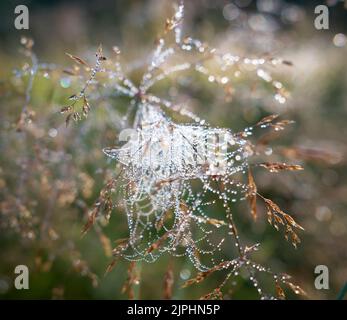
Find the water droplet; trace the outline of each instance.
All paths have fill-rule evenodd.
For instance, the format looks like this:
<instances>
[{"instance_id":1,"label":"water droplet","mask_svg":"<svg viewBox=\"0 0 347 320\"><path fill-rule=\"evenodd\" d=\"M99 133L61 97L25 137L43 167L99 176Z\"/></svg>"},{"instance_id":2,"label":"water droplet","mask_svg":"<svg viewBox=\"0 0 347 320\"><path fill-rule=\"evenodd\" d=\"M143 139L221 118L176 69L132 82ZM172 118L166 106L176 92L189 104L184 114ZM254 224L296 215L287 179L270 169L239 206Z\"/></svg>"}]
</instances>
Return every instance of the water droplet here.
<instances>
[{"instance_id":1,"label":"water droplet","mask_svg":"<svg viewBox=\"0 0 347 320\"><path fill-rule=\"evenodd\" d=\"M264 152L266 154L264 155L270 156L271 155L273 151L271 147L267 147L269 148L266 148Z\"/></svg>"},{"instance_id":2,"label":"water droplet","mask_svg":"<svg viewBox=\"0 0 347 320\"><path fill-rule=\"evenodd\" d=\"M189 277L191 276L191 271L188 269L182 269L180 273L180 277L182 280L186 280L190 278Z\"/></svg>"},{"instance_id":3,"label":"water droplet","mask_svg":"<svg viewBox=\"0 0 347 320\"><path fill-rule=\"evenodd\" d=\"M222 77L221 82L223 84L225 84L230 80L226 77Z\"/></svg>"},{"instance_id":4,"label":"water droplet","mask_svg":"<svg viewBox=\"0 0 347 320\"><path fill-rule=\"evenodd\" d=\"M335 35L333 39L333 44L337 47L344 47L346 45L347 41L347 37L343 33L339 33Z\"/></svg>"},{"instance_id":5,"label":"water droplet","mask_svg":"<svg viewBox=\"0 0 347 320\"><path fill-rule=\"evenodd\" d=\"M58 132L57 129L53 128L50 128L48 132L48 134L51 138L55 138L56 137Z\"/></svg>"},{"instance_id":6,"label":"water droplet","mask_svg":"<svg viewBox=\"0 0 347 320\"><path fill-rule=\"evenodd\" d=\"M67 77L63 77L65 78L61 78L60 83L61 87L65 88L69 88L71 84L71 78Z\"/></svg>"},{"instance_id":7,"label":"water droplet","mask_svg":"<svg viewBox=\"0 0 347 320\"><path fill-rule=\"evenodd\" d=\"M279 94L275 94L274 99L275 97L275 100L282 104L284 104L286 101L286 99L283 95Z\"/></svg>"},{"instance_id":8,"label":"water droplet","mask_svg":"<svg viewBox=\"0 0 347 320\"><path fill-rule=\"evenodd\" d=\"M236 19L239 17L240 11L237 6L234 6L236 5L230 3L230 4L225 5L223 9L223 15L225 19L231 21Z\"/></svg>"}]
</instances>

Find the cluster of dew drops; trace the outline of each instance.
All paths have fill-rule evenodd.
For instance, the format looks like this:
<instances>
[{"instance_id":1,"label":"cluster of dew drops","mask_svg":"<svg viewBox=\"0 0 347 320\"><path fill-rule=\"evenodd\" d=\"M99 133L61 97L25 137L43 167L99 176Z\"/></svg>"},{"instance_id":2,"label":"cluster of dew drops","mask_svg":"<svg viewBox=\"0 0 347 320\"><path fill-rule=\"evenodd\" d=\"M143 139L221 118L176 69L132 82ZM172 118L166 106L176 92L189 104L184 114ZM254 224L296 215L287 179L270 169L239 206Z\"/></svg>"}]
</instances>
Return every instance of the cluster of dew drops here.
<instances>
[{"instance_id":1,"label":"cluster of dew drops","mask_svg":"<svg viewBox=\"0 0 347 320\"><path fill-rule=\"evenodd\" d=\"M221 251L225 238L215 236L216 229L225 228L235 237L235 247L241 247L238 236L230 226L228 219L232 219L230 204L244 199L248 189L247 184L236 177L245 176L253 151L247 138L253 134L253 127L249 127L236 134L229 129L212 127L203 119L194 113L184 104L179 104L151 93L151 89L155 84L168 77L189 70L203 74L208 81L226 87L233 77L239 77L241 72L239 66L252 65L256 76L262 80L271 83L275 90L274 99L281 103L285 103L285 97L280 93L283 86L280 82L273 79L263 66L267 64L274 65L280 63L280 59L244 58L227 53L223 53L201 41L190 37L182 37L182 27L185 5L181 2L172 18L167 20L164 34L160 37L139 85L135 85L124 73L119 60L115 61L113 70L97 65L97 71L107 73L109 81L103 85L104 90L112 89L118 95L130 98L129 111L122 119L125 127L129 125L128 117L132 109L135 113L134 119L130 125L132 131L130 140L121 147L103 149L106 155L117 161L122 173L117 179L121 187L121 206L126 210L129 232L129 243L122 252L122 256L132 261L143 260L154 263L164 252L176 256L187 256L198 270L205 271L224 260L216 260L215 253ZM226 213L219 219L210 217L207 211L221 202ZM223 75L213 74L201 61L212 58L216 61ZM191 120L187 123L177 123L168 116L166 110L177 113ZM170 58L178 56L183 53L195 55L196 59L183 59L182 63L170 63ZM201 256L208 257L208 262L201 263ZM167 39L173 34L173 42ZM237 65L237 72L232 68ZM227 75L230 68L232 74ZM264 123L261 128L268 127Z\"/></svg>"}]
</instances>

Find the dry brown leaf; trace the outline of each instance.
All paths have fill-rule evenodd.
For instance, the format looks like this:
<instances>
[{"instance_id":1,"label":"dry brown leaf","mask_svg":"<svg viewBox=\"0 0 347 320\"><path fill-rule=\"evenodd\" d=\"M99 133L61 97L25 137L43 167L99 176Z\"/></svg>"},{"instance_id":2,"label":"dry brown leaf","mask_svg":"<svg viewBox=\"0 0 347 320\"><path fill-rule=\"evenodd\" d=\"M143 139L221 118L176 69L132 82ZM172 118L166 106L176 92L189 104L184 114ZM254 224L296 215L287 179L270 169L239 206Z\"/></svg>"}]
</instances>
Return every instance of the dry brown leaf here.
<instances>
[{"instance_id":1,"label":"dry brown leaf","mask_svg":"<svg viewBox=\"0 0 347 320\"><path fill-rule=\"evenodd\" d=\"M218 229L221 226L226 224L225 221L211 218L209 218L205 220L206 223L216 226Z\"/></svg>"},{"instance_id":2,"label":"dry brown leaf","mask_svg":"<svg viewBox=\"0 0 347 320\"><path fill-rule=\"evenodd\" d=\"M138 285L139 283L139 279L136 270L136 263L137 262L133 261L131 262L130 263L127 272L128 276L122 288L122 293L126 293L128 295L128 299L132 301L135 297L134 285Z\"/></svg>"},{"instance_id":3,"label":"dry brown leaf","mask_svg":"<svg viewBox=\"0 0 347 320\"><path fill-rule=\"evenodd\" d=\"M250 207L251 209L251 213L254 220L258 219L257 218L256 197L257 199L257 187L254 180L250 167L248 170L248 188L247 197L249 200Z\"/></svg>"},{"instance_id":4,"label":"dry brown leaf","mask_svg":"<svg viewBox=\"0 0 347 320\"><path fill-rule=\"evenodd\" d=\"M281 121L274 123L276 124L271 124L270 126L276 131L284 130L287 125L292 124L295 122L291 120L281 120Z\"/></svg>"},{"instance_id":5,"label":"dry brown leaf","mask_svg":"<svg viewBox=\"0 0 347 320\"><path fill-rule=\"evenodd\" d=\"M114 259L113 259L109 265L107 267L105 273L105 275L112 271L118 261L118 257Z\"/></svg>"},{"instance_id":6,"label":"dry brown leaf","mask_svg":"<svg viewBox=\"0 0 347 320\"><path fill-rule=\"evenodd\" d=\"M94 223L99 211L98 208L94 208L90 214L89 213L88 219L82 230L82 235L85 235L89 230Z\"/></svg>"},{"instance_id":7,"label":"dry brown leaf","mask_svg":"<svg viewBox=\"0 0 347 320\"><path fill-rule=\"evenodd\" d=\"M200 296L200 300L223 300L223 295L220 288L216 288L211 292L201 297Z\"/></svg>"},{"instance_id":8,"label":"dry brown leaf","mask_svg":"<svg viewBox=\"0 0 347 320\"><path fill-rule=\"evenodd\" d=\"M146 254L148 254L155 250L159 248L163 242L167 239L170 233L168 232L167 232L162 236L147 249Z\"/></svg>"},{"instance_id":9,"label":"dry brown leaf","mask_svg":"<svg viewBox=\"0 0 347 320\"><path fill-rule=\"evenodd\" d=\"M275 119L278 118L279 115L277 114L274 114L267 116L260 120L256 125L257 126L259 126L270 123L271 122Z\"/></svg>"},{"instance_id":10,"label":"dry brown leaf","mask_svg":"<svg viewBox=\"0 0 347 320\"><path fill-rule=\"evenodd\" d=\"M277 281L275 286L276 290L276 294L278 298L282 300L285 299L285 294L283 290Z\"/></svg>"},{"instance_id":11,"label":"dry brown leaf","mask_svg":"<svg viewBox=\"0 0 347 320\"><path fill-rule=\"evenodd\" d=\"M289 236L294 247L296 248L297 244L301 242L299 237L293 229L294 227L301 230L305 229L297 223L290 215L282 211L278 205L271 200L264 197L260 196L264 201L266 206L267 211L267 215L269 224L273 225L276 230L279 230L279 225L285 226L285 236L286 240L289 240Z\"/></svg>"},{"instance_id":12,"label":"dry brown leaf","mask_svg":"<svg viewBox=\"0 0 347 320\"><path fill-rule=\"evenodd\" d=\"M173 265L169 264L168 268L164 276L164 288L163 298L167 300L173 299L172 298L172 292L174 281L174 275L173 271L172 266Z\"/></svg>"},{"instance_id":13,"label":"dry brown leaf","mask_svg":"<svg viewBox=\"0 0 347 320\"><path fill-rule=\"evenodd\" d=\"M257 165L265 168L271 172L277 173L277 172L286 170L291 171L296 171L303 170L303 167L299 165L289 165L285 163L277 163L264 162Z\"/></svg>"},{"instance_id":14,"label":"dry brown leaf","mask_svg":"<svg viewBox=\"0 0 347 320\"><path fill-rule=\"evenodd\" d=\"M129 242L128 238L123 238L125 239L119 239L116 241L117 245L112 251L112 255L114 256L118 256L125 250L126 250L129 244Z\"/></svg>"},{"instance_id":15,"label":"dry brown leaf","mask_svg":"<svg viewBox=\"0 0 347 320\"><path fill-rule=\"evenodd\" d=\"M292 283L288 281L284 282L287 284L294 293L298 295L307 296L307 293L299 286Z\"/></svg>"},{"instance_id":16,"label":"dry brown leaf","mask_svg":"<svg viewBox=\"0 0 347 320\"><path fill-rule=\"evenodd\" d=\"M224 269L230 266L230 261L225 261L215 266L207 271L203 272L199 272L196 277L188 280L182 285L182 289L183 288L187 287L193 284L196 284L201 282L210 275L216 271Z\"/></svg>"},{"instance_id":17,"label":"dry brown leaf","mask_svg":"<svg viewBox=\"0 0 347 320\"><path fill-rule=\"evenodd\" d=\"M83 59L69 53L66 53L66 55L77 63L83 65L87 67L89 67L88 63L84 60Z\"/></svg>"}]
</instances>

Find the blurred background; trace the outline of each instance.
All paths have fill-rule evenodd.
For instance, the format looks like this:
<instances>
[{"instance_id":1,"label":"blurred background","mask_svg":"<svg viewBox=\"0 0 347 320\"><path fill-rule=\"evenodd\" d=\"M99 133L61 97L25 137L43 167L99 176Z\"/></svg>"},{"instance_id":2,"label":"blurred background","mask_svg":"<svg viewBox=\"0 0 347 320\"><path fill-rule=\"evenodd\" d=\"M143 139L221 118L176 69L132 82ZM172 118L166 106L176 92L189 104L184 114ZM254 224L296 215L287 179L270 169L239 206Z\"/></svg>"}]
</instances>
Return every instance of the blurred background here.
<instances>
[{"instance_id":1,"label":"blurred background","mask_svg":"<svg viewBox=\"0 0 347 320\"><path fill-rule=\"evenodd\" d=\"M70 76L60 72L44 73L34 79L30 102L31 120L25 129L18 126L29 76L18 76L18 70L25 71L30 63L20 52L20 39L23 35L34 39L34 49L40 61L68 68L72 64L65 52L72 53L84 58L91 58L101 42L106 54L116 44L122 52L122 62L133 79L138 79L139 71L153 49L155 40L173 11L171 1L152 0L28 1L4 1L0 2L0 276L0 299L64 298L69 299L127 299L121 289L127 277L128 263L120 261L112 272L103 276L111 258L110 252L116 239L127 237L126 217L115 209L109 224L92 230L84 238L80 235L88 210L93 204L115 164L104 156L102 148L113 145L117 135L112 119L101 105L97 105L90 118L66 128L64 117L58 112L76 90ZM287 272L307 292L309 299L335 299L347 280L347 164L346 160L347 114L347 11L343 1L222 0L187 1L183 33L192 34L216 47L241 55L254 56L268 54L291 61L294 65L276 68L273 72L286 86L290 94L285 104L278 104L265 88L257 88L256 81L239 82L231 100L225 101L224 95L203 79L187 78L182 90L196 112L215 126L229 127L236 131L253 124L269 113L280 113L282 118L295 120L295 124L279 135L268 151L275 160L303 164L305 171L271 174L261 170L254 172L259 191L293 215L306 231L300 234L302 242L296 250L267 224L264 210L259 203L260 218L255 224L250 218L246 203L238 203L236 217L244 244L262 243L255 259L277 272ZM198 285L182 289L183 282L197 273L187 259L163 256L157 263L149 265L140 262L137 266L140 279L135 296L142 299L163 299L164 280L169 264L174 276L173 299L196 299L210 291L224 278L217 274ZM241 276L225 295L236 299L251 299L257 297L255 290ZM15 265L26 264L30 271L30 290L16 290L13 285ZM30 30L14 29L14 9L17 4L27 4L30 15ZM317 30L314 26L314 7L322 3L329 7L329 30ZM329 269L329 290L317 290L314 286L314 267L325 264ZM110 104L116 108L126 107L126 101L115 100ZM288 294L288 298L301 298Z\"/></svg>"}]
</instances>

